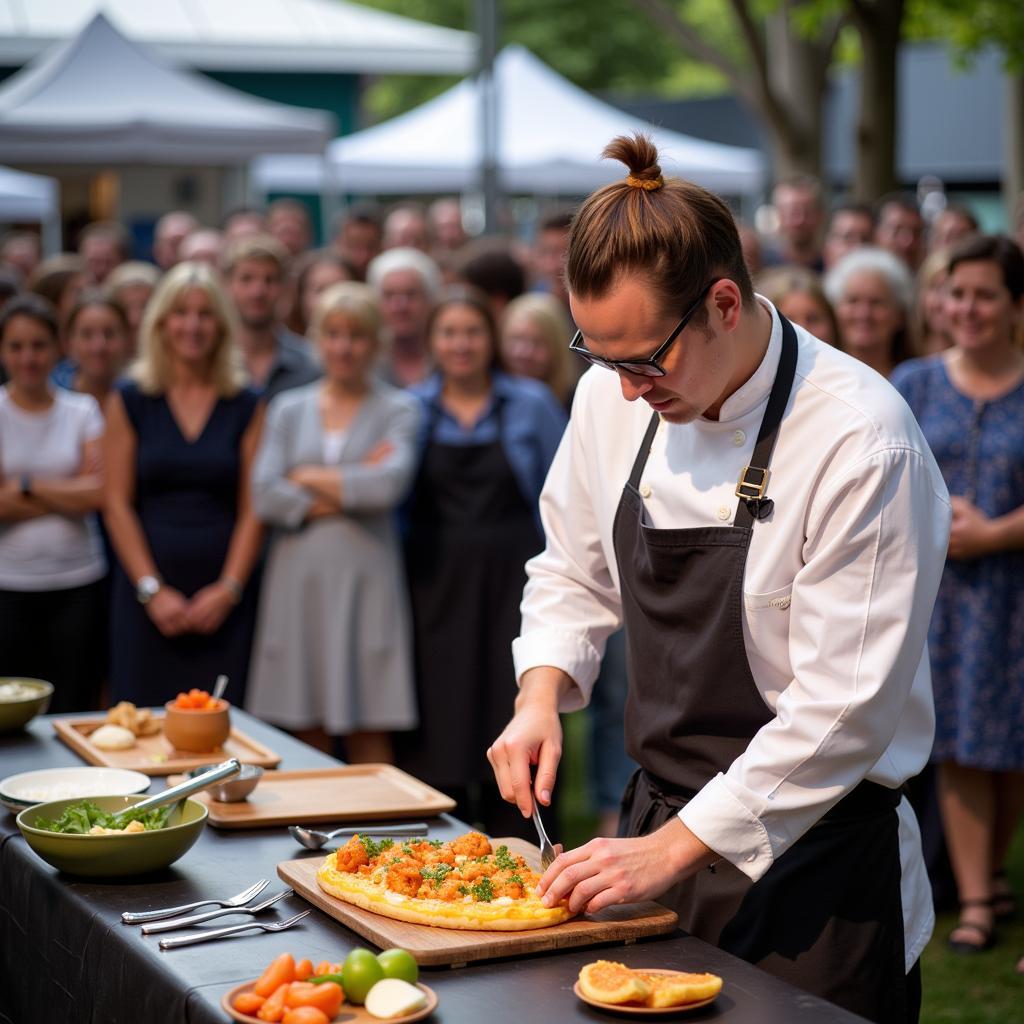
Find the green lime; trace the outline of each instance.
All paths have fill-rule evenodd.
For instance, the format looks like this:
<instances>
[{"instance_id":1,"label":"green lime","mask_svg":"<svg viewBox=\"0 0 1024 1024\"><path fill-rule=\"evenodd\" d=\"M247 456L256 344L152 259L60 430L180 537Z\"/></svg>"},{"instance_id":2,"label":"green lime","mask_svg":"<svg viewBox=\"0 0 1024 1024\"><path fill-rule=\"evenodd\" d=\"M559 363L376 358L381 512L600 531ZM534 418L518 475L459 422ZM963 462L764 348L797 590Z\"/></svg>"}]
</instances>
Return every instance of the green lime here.
<instances>
[{"instance_id":1,"label":"green lime","mask_svg":"<svg viewBox=\"0 0 1024 1024\"><path fill-rule=\"evenodd\" d=\"M418 964L412 955L406 950L399 948L391 948L377 955L376 959L383 969L385 978L393 978L402 980L415 985L419 975Z\"/></svg>"},{"instance_id":2,"label":"green lime","mask_svg":"<svg viewBox=\"0 0 1024 1024\"><path fill-rule=\"evenodd\" d=\"M370 988L384 977L384 969L371 951L364 948L356 948L349 953L342 966L342 986L347 1000L356 1005L362 1005Z\"/></svg>"}]
</instances>

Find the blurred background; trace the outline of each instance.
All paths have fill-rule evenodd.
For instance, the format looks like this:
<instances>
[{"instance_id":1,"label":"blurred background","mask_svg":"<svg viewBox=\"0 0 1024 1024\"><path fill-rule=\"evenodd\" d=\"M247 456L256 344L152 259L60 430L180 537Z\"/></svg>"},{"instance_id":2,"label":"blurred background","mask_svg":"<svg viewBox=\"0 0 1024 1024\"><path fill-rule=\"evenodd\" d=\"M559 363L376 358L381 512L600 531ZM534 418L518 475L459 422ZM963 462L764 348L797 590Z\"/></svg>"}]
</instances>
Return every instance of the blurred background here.
<instances>
[{"instance_id":1,"label":"blurred background","mask_svg":"<svg viewBox=\"0 0 1024 1024\"><path fill-rule=\"evenodd\" d=\"M601 129L649 124L678 171L717 189L769 238L777 226L767 191L774 180L804 173L822 179L828 194L872 201L898 187L916 192L933 218L947 201L968 202L984 231L1009 227L1015 197L1024 186L1023 13L1015 0L960 4L952 0L609 0L597 5L578 0L370 0L362 5L334 0L206 0L140 4L125 0L0 0L0 159L12 168L47 177L50 183L3 177L0 221L12 227L46 223L47 249L74 248L79 230L90 221L117 220L129 230L136 258L150 258L155 221L167 210L185 210L207 225L234 207L292 194L309 207L318 243L326 240L340 211L357 196L460 195L464 223L471 236L490 227L529 236L545 196L577 197L618 172L600 165ZM362 136L374 125L386 135Z\"/></svg>"}]
</instances>

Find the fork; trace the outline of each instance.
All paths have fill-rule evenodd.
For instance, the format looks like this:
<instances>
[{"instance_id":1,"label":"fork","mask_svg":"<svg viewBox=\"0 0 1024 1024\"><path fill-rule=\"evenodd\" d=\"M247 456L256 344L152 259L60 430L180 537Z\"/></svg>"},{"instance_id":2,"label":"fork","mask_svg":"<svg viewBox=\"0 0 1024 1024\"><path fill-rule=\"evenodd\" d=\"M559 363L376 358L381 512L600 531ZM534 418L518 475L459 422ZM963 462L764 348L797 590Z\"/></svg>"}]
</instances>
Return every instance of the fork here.
<instances>
[{"instance_id":1,"label":"fork","mask_svg":"<svg viewBox=\"0 0 1024 1024\"><path fill-rule=\"evenodd\" d=\"M217 939L253 929L257 929L267 932L280 932L290 928L311 913L310 908L282 922L264 923L253 921L238 925L216 929L205 929L200 932L180 937L159 940L160 949L166 950Z\"/></svg>"},{"instance_id":2,"label":"fork","mask_svg":"<svg viewBox=\"0 0 1024 1024\"><path fill-rule=\"evenodd\" d=\"M537 832L540 843L540 855L542 868L545 872L558 855L558 852L548 837L539 813L539 806L534 796L532 819Z\"/></svg>"},{"instance_id":3,"label":"fork","mask_svg":"<svg viewBox=\"0 0 1024 1024\"><path fill-rule=\"evenodd\" d=\"M122 914L122 921L127 924L141 923L159 920L180 915L203 906L216 905L226 908L243 906L262 892L269 884L268 879L260 879L258 882L236 895L225 900L212 899L202 900L188 904L164 909L139 912L126 912Z\"/></svg>"},{"instance_id":4,"label":"fork","mask_svg":"<svg viewBox=\"0 0 1024 1024\"><path fill-rule=\"evenodd\" d=\"M289 888L256 905L237 908L225 908L185 917L180 917L158 923L145 925L141 930L143 934L156 934L188 927L224 916L246 914L255 915L272 906L283 898L292 894L293 890Z\"/></svg>"}]
</instances>

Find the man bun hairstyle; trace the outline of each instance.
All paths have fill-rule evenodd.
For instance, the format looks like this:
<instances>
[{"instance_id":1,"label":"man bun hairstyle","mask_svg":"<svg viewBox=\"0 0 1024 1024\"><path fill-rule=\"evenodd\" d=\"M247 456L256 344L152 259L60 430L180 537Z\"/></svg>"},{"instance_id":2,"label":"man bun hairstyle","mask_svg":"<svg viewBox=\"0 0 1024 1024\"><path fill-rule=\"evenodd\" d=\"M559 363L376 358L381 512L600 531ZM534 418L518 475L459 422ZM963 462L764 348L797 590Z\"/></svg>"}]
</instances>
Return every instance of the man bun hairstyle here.
<instances>
[{"instance_id":1,"label":"man bun hairstyle","mask_svg":"<svg viewBox=\"0 0 1024 1024\"><path fill-rule=\"evenodd\" d=\"M570 233L565 275L570 292L581 297L598 297L608 293L622 274L636 273L649 277L653 289L660 295L666 314L678 316L696 300L700 293L715 277L728 278L738 286L745 306L754 304L754 293L733 215L723 201L705 189L679 178L663 178L657 149L649 137L639 133L614 138L603 151L603 158L620 160L628 169L627 176L592 193L579 208ZM698 326L706 322L706 311L700 311L693 320Z\"/></svg>"}]
</instances>

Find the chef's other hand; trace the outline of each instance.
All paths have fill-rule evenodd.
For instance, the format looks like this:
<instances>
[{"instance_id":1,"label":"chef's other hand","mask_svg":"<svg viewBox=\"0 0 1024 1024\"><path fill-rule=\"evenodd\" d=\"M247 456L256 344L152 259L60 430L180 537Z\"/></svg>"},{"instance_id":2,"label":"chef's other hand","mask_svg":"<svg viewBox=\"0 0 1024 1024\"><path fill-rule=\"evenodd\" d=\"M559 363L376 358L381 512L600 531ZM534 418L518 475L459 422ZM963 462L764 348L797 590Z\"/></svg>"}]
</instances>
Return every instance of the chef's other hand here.
<instances>
[{"instance_id":1,"label":"chef's other hand","mask_svg":"<svg viewBox=\"0 0 1024 1024\"><path fill-rule=\"evenodd\" d=\"M558 711L560 698L574 684L568 675L555 668L544 666L528 670L522 677L513 718L487 752L501 795L506 801L516 804L525 818L532 814L534 796L544 806L549 806L562 750L562 731ZM531 765L537 766L535 779L531 788Z\"/></svg>"},{"instance_id":2,"label":"chef's other hand","mask_svg":"<svg viewBox=\"0 0 1024 1024\"><path fill-rule=\"evenodd\" d=\"M595 913L605 907L657 898L673 885L717 860L717 855L691 832L678 817L674 817L651 835L632 838L599 838L557 857L541 878L537 889L546 906L553 906L565 897L572 913Z\"/></svg>"}]
</instances>

